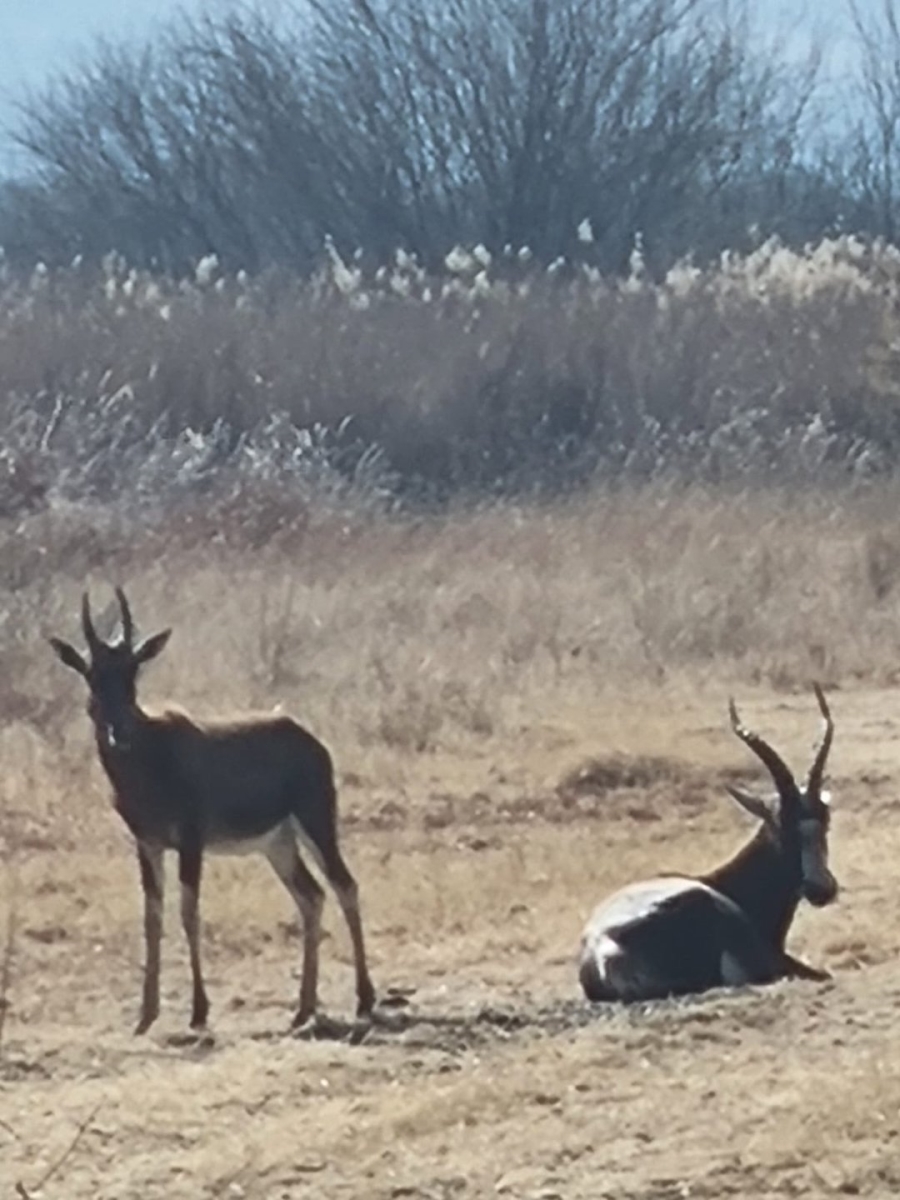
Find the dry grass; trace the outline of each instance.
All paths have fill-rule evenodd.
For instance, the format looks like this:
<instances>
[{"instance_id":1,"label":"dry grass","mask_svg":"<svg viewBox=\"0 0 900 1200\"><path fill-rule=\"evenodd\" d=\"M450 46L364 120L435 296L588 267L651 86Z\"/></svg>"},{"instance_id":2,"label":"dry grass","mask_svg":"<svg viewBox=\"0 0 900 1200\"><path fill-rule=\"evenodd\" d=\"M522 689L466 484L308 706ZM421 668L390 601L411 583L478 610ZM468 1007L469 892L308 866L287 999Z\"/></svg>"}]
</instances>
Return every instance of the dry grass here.
<instances>
[{"instance_id":1,"label":"dry grass","mask_svg":"<svg viewBox=\"0 0 900 1200\"><path fill-rule=\"evenodd\" d=\"M294 511L310 501L310 486L350 489L383 503L386 494L455 495L464 489L521 494L609 475L646 478L675 472L710 479L821 480L822 468L857 477L891 470L900 442L895 378L900 257L892 247L839 238L794 253L771 241L747 256L727 255L702 271L682 262L661 281L648 280L638 262L628 280L605 279L585 261L543 273L513 252L493 261L458 251L444 274L432 278L408 255L373 276L334 254L314 279L218 277L216 263L199 263L196 278L175 280L132 270L113 255L101 269L80 264L19 279L0 268L0 416L7 431L0 459L0 512L32 511L51 498L106 497L145 510L233 491L239 482L291 491ZM272 507L263 502L254 535L263 541Z\"/></svg>"},{"instance_id":2,"label":"dry grass","mask_svg":"<svg viewBox=\"0 0 900 1200\"><path fill-rule=\"evenodd\" d=\"M8 568L0 642L3 892L0 931L16 900L16 944L0 1063L0 1197L35 1185L91 1120L43 1191L45 1199L183 1197L611 1197L888 1195L895 1189L900 1077L893 1056L900 936L891 920L900 729L891 692L898 656L896 492L724 492L659 487L599 491L554 507L503 505L426 520L315 512L252 549L205 513L176 525L57 507L2 529L0 555ZM131 1039L140 972L139 892L132 852L93 757L79 681L61 670L42 640L51 631L74 637L83 580L99 587L125 581L143 630L175 624L173 646L144 681L147 703L169 697L201 713L284 704L336 750L347 853L361 881L377 984L416 988L410 1009L362 1043L296 1041L286 1035L300 954L292 910L262 861L211 861L205 887L206 944L216 1043L180 1045L189 1003L184 949L171 913L164 971L164 1016L149 1040ZM582 923L595 900L615 884L659 868L699 869L725 854L748 831L744 818L722 798L722 779L756 768L726 730L725 695L734 687L750 720L772 734L801 769L817 727L807 683L814 675L834 689L835 867L846 893L834 911L801 914L791 946L836 973L833 985L787 986L590 1019L578 1001L573 960ZM327 907L322 1001L336 1015L352 1010L351 957L334 904Z\"/></svg>"},{"instance_id":3,"label":"dry grass","mask_svg":"<svg viewBox=\"0 0 900 1200\"><path fill-rule=\"evenodd\" d=\"M0 634L0 714L34 729L28 745L28 786L62 752L84 753L76 680L63 678L42 640L50 632L75 634L80 590L121 580L130 587L143 625L175 624L175 648L147 680L148 693L174 696L187 706L243 709L282 703L298 712L337 746L349 774L379 773L387 761L404 766L436 751L493 754L526 722L589 709L621 685L712 678L722 688L733 679L783 690L806 688L812 676L826 683L893 683L897 677L900 544L895 517L898 494L893 484L863 492L784 489L726 491L657 485L599 490L548 506L503 504L428 518L319 513L283 525L261 548L248 547L216 510L189 520L139 523L91 508L56 510L0 526L0 547L8 582Z\"/></svg>"}]
</instances>

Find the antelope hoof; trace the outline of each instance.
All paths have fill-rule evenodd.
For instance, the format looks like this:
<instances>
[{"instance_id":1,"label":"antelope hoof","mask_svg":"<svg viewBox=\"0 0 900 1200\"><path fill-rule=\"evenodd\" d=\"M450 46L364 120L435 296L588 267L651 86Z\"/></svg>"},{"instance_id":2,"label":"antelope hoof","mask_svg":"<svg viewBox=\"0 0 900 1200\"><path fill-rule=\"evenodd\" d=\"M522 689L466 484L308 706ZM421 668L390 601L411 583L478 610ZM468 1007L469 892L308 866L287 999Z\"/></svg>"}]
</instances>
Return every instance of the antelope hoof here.
<instances>
[{"instance_id":1,"label":"antelope hoof","mask_svg":"<svg viewBox=\"0 0 900 1200\"><path fill-rule=\"evenodd\" d=\"M833 977L831 973L827 970L809 967L806 978L811 981L820 982L830 981Z\"/></svg>"},{"instance_id":2,"label":"antelope hoof","mask_svg":"<svg viewBox=\"0 0 900 1200\"><path fill-rule=\"evenodd\" d=\"M134 1030L134 1036L140 1036L147 1032L158 1016L158 1012L143 1012L141 1015L137 1025Z\"/></svg>"},{"instance_id":3,"label":"antelope hoof","mask_svg":"<svg viewBox=\"0 0 900 1200\"><path fill-rule=\"evenodd\" d=\"M367 981L365 985L361 987L358 994L357 1013L357 1017L364 1018L371 1017L376 1003L376 995L375 990L371 982Z\"/></svg>"},{"instance_id":4,"label":"antelope hoof","mask_svg":"<svg viewBox=\"0 0 900 1200\"><path fill-rule=\"evenodd\" d=\"M206 1027L210 1008L207 996L203 990L199 990L193 997L190 1028L195 1031L203 1031Z\"/></svg>"},{"instance_id":5,"label":"antelope hoof","mask_svg":"<svg viewBox=\"0 0 900 1200\"><path fill-rule=\"evenodd\" d=\"M812 966L798 959L792 959L788 964L787 977L797 979L816 982L830 981L833 977L829 971Z\"/></svg>"},{"instance_id":6,"label":"antelope hoof","mask_svg":"<svg viewBox=\"0 0 900 1200\"><path fill-rule=\"evenodd\" d=\"M353 1027L346 1022L333 1018L328 1017L316 1012L303 1021L299 1021L299 1013L292 1024L293 1035L304 1040L341 1040L350 1036L353 1032Z\"/></svg>"},{"instance_id":7,"label":"antelope hoof","mask_svg":"<svg viewBox=\"0 0 900 1200\"><path fill-rule=\"evenodd\" d=\"M315 1009L300 1008L292 1020L291 1025L292 1031L296 1031L313 1029L318 1021L318 1017Z\"/></svg>"}]
</instances>

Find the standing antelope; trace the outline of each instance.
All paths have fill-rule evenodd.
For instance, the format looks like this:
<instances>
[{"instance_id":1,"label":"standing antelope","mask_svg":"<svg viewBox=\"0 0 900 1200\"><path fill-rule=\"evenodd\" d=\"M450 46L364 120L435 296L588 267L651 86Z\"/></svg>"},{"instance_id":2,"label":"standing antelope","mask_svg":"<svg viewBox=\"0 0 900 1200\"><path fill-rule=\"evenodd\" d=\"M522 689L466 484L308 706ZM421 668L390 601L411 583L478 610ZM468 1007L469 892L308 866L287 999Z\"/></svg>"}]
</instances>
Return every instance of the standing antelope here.
<instances>
[{"instance_id":1,"label":"standing antelope","mask_svg":"<svg viewBox=\"0 0 900 1200\"><path fill-rule=\"evenodd\" d=\"M741 724L733 699L729 704L732 729L768 769L776 788L776 796L767 799L729 787L731 797L763 822L753 837L728 862L700 877L660 877L624 887L598 906L583 933L580 960L580 982L587 999L629 1001L700 992L716 987L768 982L785 977L824 979L829 975L800 962L785 951L785 940L799 901L804 898L818 908L834 901L839 887L828 867L829 794L822 789L825 766L833 736L833 723L824 694L817 684L813 685L824 722L823 734L803 789L799 787L783 760L769 744Z\"/></svg>"},{"instance_id":2,"label":"standing antelope","mask_svg":"<svg viewBox=\"0 0 900 1200\"><path fill-rule=\"evenodd\" d=\"M144 1033L158 1017L165 850L178 852L182 921L189 948L193 988L191 1028L204 1028L210 1008L201 974L198 899L203 852L264 853L299 908L304 924L302 976L295 1027L306 1023L316 1011L319 937L324 893L298 854L297 838L312 852L335 891L348 925L354 951L359 1015L370 1015L376 998L367 968L356 884L338 849L336 794L331 757L324 746L290 717L261 717L202 723L174 710L152 716L142 710L135 697L138 668L156 657L169 641L169 629L134 644L134 626L126 595L115 589L121 612L121 639L112 645L97 637L85 592L81 618L90 661L65 641L49 639L61 661L86 679L90 694L88 706L101 762L113 788L115 807L136 839L144 901L146 956L142 1005L136 1033Z\"/></svg>"}]
</instances>

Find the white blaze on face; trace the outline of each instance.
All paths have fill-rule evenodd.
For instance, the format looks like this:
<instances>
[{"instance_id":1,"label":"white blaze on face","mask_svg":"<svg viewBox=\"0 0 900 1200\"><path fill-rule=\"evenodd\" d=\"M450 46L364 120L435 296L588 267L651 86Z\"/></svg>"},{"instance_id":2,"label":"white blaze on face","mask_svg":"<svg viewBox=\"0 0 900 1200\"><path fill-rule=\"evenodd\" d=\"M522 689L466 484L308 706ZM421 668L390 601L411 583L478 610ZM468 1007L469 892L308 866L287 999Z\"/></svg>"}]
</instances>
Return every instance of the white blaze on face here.
<instances>
[{"instance_id":1,"label":"white blaze on face","mask_svg":"<svg viewBox=\"0 0 900 1200\"><path fill-rule=\"evenodd\" d=\"M801 867L804 885L823 893L835 890L835 881L829 869L828 860L828 830L827 821L818 816L805 816L800 819L799 827L801 858ZM830 798L829 793L823 792L820 798L824 805L828 805Z\"/></svg>"}]
</instances>

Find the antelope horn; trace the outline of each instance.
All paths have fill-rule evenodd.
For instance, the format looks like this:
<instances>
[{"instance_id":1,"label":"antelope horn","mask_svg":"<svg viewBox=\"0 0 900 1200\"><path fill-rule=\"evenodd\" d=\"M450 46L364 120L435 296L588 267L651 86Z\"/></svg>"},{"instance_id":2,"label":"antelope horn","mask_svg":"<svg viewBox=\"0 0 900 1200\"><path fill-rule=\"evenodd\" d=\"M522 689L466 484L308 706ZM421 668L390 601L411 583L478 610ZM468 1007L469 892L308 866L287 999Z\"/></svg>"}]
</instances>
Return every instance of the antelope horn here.
<instances>
[{"instance_id":1,"label":"antelope horn","mask_svg":"<svg viewBox=\"0 0 900 1200\"><path fill-rule=\"evenodd\" d=\"M755 753L767 768L770 773L782 800L794 798L797 791L796 784L790 771L777 752L758 735L747 728L741 723L734 700L729 697L729 711L732 728L735 733L751 751Z\"/></svg>"},{"instance_id":2,"label":"antelope horn","mask_svg":"<svg viewBox=\"0 0 900 1200\"><path fill-rule=\"evenodd\" d=\"M821 740L816 751L814 760L808 775L806 785L806 792L810 795L818 795L821 791L826 763L833 739L834 723L824 694L819 684L814 681L813 686L823 720L823 730Z\"/></svg>"},{"instance_id":3,"label":"antelope horn","mask_svg":"<svg viewBox=\"0 0 900 1200\"><path fill-rule=\"evenodd\" d=\"M115 592L120 608L123 639L124 643L130 650L133 646L134 626L129 604L122 588L116 587Z\"/></svg>"},{"instance_id":4,"label":"antelope horn","mask_svg":"<svg viewBox=\"0 0 900 1200\"><path fill-rule=\"evenodd\" d=\"M84 591L82 599L82 611L81 615L83 632L88 648L92 655L99 647L101 643L93 624L90 609L90 604L88 592Z\"/></svg>"}]
</instances>

